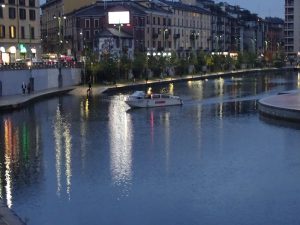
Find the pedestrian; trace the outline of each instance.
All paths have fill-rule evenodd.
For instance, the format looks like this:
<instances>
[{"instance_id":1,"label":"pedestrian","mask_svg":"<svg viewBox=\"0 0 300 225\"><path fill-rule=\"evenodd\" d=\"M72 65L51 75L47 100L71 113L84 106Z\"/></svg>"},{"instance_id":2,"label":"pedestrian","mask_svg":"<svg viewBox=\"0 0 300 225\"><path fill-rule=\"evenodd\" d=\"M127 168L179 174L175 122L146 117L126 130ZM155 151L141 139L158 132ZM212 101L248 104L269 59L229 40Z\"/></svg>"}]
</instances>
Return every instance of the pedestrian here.
<instances>
[{"instance_id":1,"label":"pedestrian","mask_svg":"<svg viewBox=\"0 0 300 225\"><path fill-rule=\"evenodd\" d=\"M27 93L30 94L31 90L31 88L30 81L27 86Z\"/></svg>"},{"instance_id":2,"label":"pedestrian","mask_svg":"<svg viewBox=\"0 0 300 225\"><path fill-rule=\"evenodd\" d=\"M88 85L89 89L91 90L92 87L91 80L89 80Z\"/></svg>"},{"instance_id":3,"label":"pedestrian","mask_svg":"<svg viewBox=\"0 0 300 225\"><path fill-rule=\"evenodd\" d=\"M22 88L22 92L24 96L26 91L26 86L25 82L23 82L21 88Z\"/></svg>"},{"instance_id":4,"label":"pedestrian","mask_svg":"<svg viewBox=\"0 0 300 225\"><path fill-rule=\"evenodd\" d=\"M91 79L90 81L89 79L88 83L87 96L90 96L92 89Z\"/></svg>"}]
</instances>

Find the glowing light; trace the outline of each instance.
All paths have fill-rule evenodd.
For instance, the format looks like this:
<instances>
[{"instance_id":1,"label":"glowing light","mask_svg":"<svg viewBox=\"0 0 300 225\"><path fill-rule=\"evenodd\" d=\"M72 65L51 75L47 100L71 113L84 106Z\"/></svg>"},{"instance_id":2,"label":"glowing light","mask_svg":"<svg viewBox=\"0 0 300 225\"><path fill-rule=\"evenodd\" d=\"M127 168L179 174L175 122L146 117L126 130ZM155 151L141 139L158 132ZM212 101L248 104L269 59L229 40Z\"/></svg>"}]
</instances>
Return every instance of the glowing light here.
<instances>
[{"instance_id":1,"label":"glowing light","mask_svg":"<svg viewBox=\"0 0 300 225\"><path fill-rule=\"evenodd\" d=\"M174 85L175 84L171 83L169 85L169 93L173 95L174 93Z\"/></svg>"},{"instance_id":2,"label":"glowing light","mask_svg":"<svg viewBox=\"0 0 300 225\"><path fill-rule=\"evenodd\" d=\"M11 46L8 51L9 52L13 54L17 53L16 52L16 47L15 46Z\"/></svg>"},{"instance_id":3,"label":"glowing light","mask_svg":"<svg viewBox=\"0 0 300 225\"><path fill-rule=\"evenodd\" d=\"M108 12L108 23L111 24L129 24L130 22L130 15L129 11L121 11L117 12Z\"/></svg>"},{"instance_id":4,"label":"glowing light","mask_svg":"<svg viewBox=\"0 0 300 225\"><path fill-rule=\"evenodd\" d=\"M147 94L150 95L152 94L152 88L150 86L147 91Z\"/></svg>"}]
</instances>

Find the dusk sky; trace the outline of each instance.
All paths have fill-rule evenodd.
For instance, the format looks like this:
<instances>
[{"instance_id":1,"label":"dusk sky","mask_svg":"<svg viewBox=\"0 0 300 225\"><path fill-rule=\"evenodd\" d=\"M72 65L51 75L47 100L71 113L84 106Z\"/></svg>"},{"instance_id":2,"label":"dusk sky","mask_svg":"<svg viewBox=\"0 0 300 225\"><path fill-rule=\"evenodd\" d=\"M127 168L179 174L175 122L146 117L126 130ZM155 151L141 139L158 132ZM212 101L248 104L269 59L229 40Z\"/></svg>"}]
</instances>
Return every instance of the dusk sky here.
<instances>
[{"instance_id":1,"label":"dusk sky","mask_svg":"<svg viewBox=\"0 0 300 225\"><path fill-rule=\"evenodd\" d=\"M284 0L228 0L224 1L220 0L216 0L215 3L222 2L227 2L232 5L238 5L243 8L250 10L252 13L256 13L260 16L264 18L265 17L279 17L283 19L284 19Z\"/></svg>"},{"instance_id":2,"label":"dusk sky","mask_svg":"<svg viewBox=\"0 0 300 225\"><path fill-rule=\"evenodd\" d=\"M227 2L230 4L234 5L238 5L243 8L250 10L252 13L256 13L260 16L264 18L265 17L280 17L280 18L284 19L284 0L224 0L215 0L216 3L221 2ZM42 4L47 0L40 0L41 4Z\"/></svg>"}]
</instances>

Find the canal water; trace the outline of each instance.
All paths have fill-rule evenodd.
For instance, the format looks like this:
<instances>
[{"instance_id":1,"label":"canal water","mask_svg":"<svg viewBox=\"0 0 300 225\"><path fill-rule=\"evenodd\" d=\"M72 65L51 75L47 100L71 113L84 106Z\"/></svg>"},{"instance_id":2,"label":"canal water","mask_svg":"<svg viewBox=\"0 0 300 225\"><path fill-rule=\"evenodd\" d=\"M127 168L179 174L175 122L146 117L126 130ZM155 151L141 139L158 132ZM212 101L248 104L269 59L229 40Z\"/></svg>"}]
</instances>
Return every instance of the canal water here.
<instances>
[{"instance_id":1,"label":"canal water","mask_svg":"<svg viewBox=\"0 0 300 225\"><path fill-rule=\"evenodd\" d=\"M274 123L260 117L257 109L259 99L286 90L297 89L300 84L300 75L293 73L279 73L262 75L212 79L152 86L154 92L170 92L183 98L184 102L183 106L131 110L124 102L124 98L132 91L87 97L76 93L40 101L18 111L1 114L0 145L0 197L29 225L52 225L56 224L73 225L218 225L280 225L285 224L300 225L300 150L299 146L300 134L299 127L295 124Z\"/></svg>"}]
</instances>

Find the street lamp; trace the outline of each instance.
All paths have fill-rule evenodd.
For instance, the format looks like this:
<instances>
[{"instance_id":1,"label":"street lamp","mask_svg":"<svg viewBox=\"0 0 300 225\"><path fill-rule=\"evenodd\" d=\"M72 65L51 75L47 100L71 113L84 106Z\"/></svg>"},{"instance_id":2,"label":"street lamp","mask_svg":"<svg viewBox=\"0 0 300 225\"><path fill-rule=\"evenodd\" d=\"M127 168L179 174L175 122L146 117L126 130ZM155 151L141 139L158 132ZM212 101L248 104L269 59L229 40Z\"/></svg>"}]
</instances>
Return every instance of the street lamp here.
<instances>
[{"instance_id":1,"label":"street lamp","mask_svg":"<svg viewBox=\"0 0 300 225\"><path fill-rule=\"evenodd\" d=\"M57 19L58 23L58 35L57 33L59 42L58 50L58 54L62 53L61 52L61 46L63 42L62 33L62 19L65 20L66 20L66 16L60 17L55 16L52 18ZM58 56L59 58L59 55Z\"/></svg>"},{"instance_id":2,"label":"street lamp","mask_svg":"<svg viewBox=\"0 0 300 225\"><path fill-rule=\"evenodd\" d=\"M58 20L58 36L59 44L57 53L58 67L59 74L58 75L58 86L59 88L63 86L63 81L61 71L61 65L60 58L62 43L63 42L62 37L61 30L62 26L61 22L63 18L65 21L66 17L65 16L61 17L60 16L58 17L54 16L53 18Z\"/></svg>"},{"instance_id":3,"label":"street lamp","mask_svg":"<svg viewBox=\"0 0 300 225\"><path fill-rule=\"evenodd\" d=\"M217 41L216 45L217 43L217 52L219 52L220 51L219 46L219 42L222 37L222 35L216 35L215 37Z\"/></svg>"},{"instance_id":4,"label":"street lamp","mask_svg":"<svg viewBox=\"0 0 300 225\"><path fill-rule=\"evenodd\" d=\"M164 51L166 47L166 32L168 32L168 31L167 27L166 29L164 29L163 33L163 37L164 41L163 39L164 43Z\"/></svg>"},{"instance_id":5,"label":"street lamp","mask_svg":"<svg viewBox=\"0 0 300 225\"><path fill-rule=\"evenodd\" d=\"M251 38L251 40L253 47L253 51L256 55L256 38Z\"/></svg>"}]
</instances>

